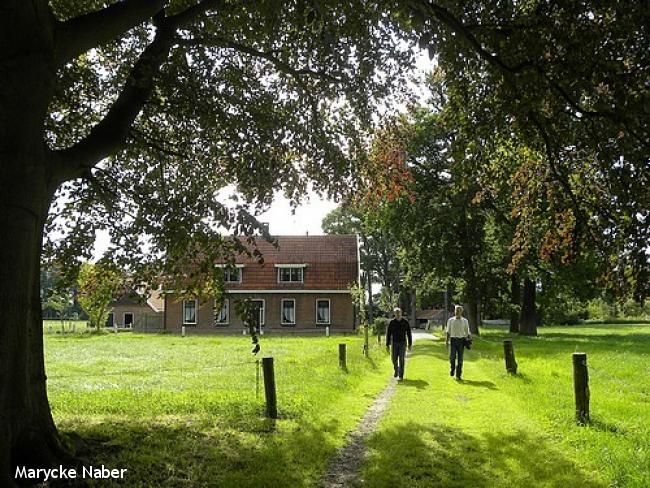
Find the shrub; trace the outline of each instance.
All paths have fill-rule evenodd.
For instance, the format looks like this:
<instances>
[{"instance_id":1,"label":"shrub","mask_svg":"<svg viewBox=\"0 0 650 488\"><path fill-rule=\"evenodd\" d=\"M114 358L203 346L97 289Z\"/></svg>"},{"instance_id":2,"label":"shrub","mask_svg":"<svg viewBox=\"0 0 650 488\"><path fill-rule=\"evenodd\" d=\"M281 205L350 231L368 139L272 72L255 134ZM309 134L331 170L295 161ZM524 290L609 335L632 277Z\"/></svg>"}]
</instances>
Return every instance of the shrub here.
<instances>
[{"instance_id":1,"label":"shrub","mask_svg":"<svg viewBox=\"0 0 650 488\"><path fill-rule=\"evenodd\" d=\"M585 304L573 298L563 294L558 296L555 300L550 301L543 307L543 313L544 323L548 325L575 325L588 317L588 311Z\"/></svg>"},{"instance_id":2,"label":"shrub","mask_svg":"<svg viewBox=\"0 0 650 488\"><path fill-rule=\"evenodd\" d=\"M588 318L594 320L607 320L613 318L614 314L613 311L613 307L602 298L595 298L597 299L590 300L587 305Z\"/></svg>"},{"instance_id":3,"label":"shrub","mask_svg":"<svg viewBox=\"0 0 650 488\"><path fill-rule=\"evenodd\" d=\"M382 335L385 335L388 324L390 320L388 318L384 317L375 317L373 323L373 334L376 335L378 333Z\"/></svg>"},{"instance_id":4,"label":"shrub","mask_svg":"<svg viewBox=\"0 0 650 488\"><path fill-rule=\"evenodd\" d=\"M625 317L642 317L644 314L644 308L641 303L637 302L630 298L622 306L622 312Z\"/></svg>"}]
</instances>

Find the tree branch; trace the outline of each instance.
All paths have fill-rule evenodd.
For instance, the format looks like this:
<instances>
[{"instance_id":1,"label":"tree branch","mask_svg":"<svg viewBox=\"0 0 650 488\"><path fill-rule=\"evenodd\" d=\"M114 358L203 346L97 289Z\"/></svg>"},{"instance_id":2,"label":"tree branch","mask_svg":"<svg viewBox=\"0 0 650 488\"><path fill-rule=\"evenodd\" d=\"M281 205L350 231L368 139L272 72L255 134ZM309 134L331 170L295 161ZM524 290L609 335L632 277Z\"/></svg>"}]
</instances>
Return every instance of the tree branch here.
<instances>
[{"instance_id":1,"label":"tree branch","mask_svg":"<svg viewBox=\"0 0 650 488\"><path fill-rule=\"evenodd\" d=\"M162 10L166 4L168 0L124 0L115 3L103 9L63 22L59 22L56 27L56 41L55 58L58 66L97 46L106 43L118 37L133 27L151 18Z\"/></svg>"},{"instance_id":2,"label":"tree branch","mask_svg":"<svg viewBox=\"0 0 650 488\"><path fill-rule=\"evenodd\" d=\"M166 60L174 41L176 30L211 8L224 4L222 0L205 0L177 14L166 18L162 10L154 18L157 29L154 39L144 50L134 65L126 82L117 98L106 115L90 132L85 138L69 148L52 152L50 156L54 164L54 180L51 184L57 185L65 181L83 176L84 172L108 156L117 152L127 139L132 125L149 97L155 84L155 79L162 65Z\"/></svg>"},{"instance_id":3,"label":"tree branch","mask_svg":"<svg viewBox=\"0 0 650 488\"><path fill-rule=\"evenodd\" d=\"M573 99L559 81L553 79L534 60L525 60L514 65L510 65L503 61L496 52L491 52L483 46L472 31L483 24L465 24L448 10L441 6L425 0L416 0L411 2L412 8L424 14L428 14L444 24L465 40L473 51L483 60L497 69L508 83L514 87L517 83L515 76L525 70L532 69L546 82L548 86L560 96L570 107L583 116L606 118L613 122L625 124L628 132L642 142L642 136L628 126L625 114L620 114L613 111L602 110L598 111L589 110ZM570 114L574 117L580 117L576 114Z\"/></svg>"},{"instance_id":4,"label":"tree branch","mask_svg":"<svg viewBox=\"0 0 650 488\"><path fill-rule=\"evenodd\" d=\"M117 151L129 135L130 128L151 93L154 83L154 78L160 67L167 57L174 32L163 27L159 27L153 42L145 49L133 67L124 87L104 118L95 126L85 138L69 148L53 152L54 160L60 167L56 169L63 181L82 176L85 170L92 167L107 156Z\"/></svg>"},{"instance_id":5,"label":"tree branch","mask_svg":"<svg viewBox=\"0 0 650 488\"><path fill-rule=\"evenodd\" d=\"M188 39L184 39L177 41L181 45L196 47L209 46L232 49L241 53L267 60L277 69L282 72L296 77L300 77L305 75L317 77L335 83L343 83L340 79L328 74L322 70L313 70L306 68L298 69L274 56L271 52L261 51L252 47L241 44L219 36L205 37Z\"/></svg>"},{"instance_id":6,"label":"tree branch","mask_svg":"<svg viewBox=\"0 0 650 488\"><path fill-rule=\"evenodd\" d=\"M139 139L150 148L158 151L163 154L187 160L191 159L189 154L166 147L166 143L156 139L145 132L145 131L132 128L130 134L135 140Z\"/></svg>"}]
</instances>

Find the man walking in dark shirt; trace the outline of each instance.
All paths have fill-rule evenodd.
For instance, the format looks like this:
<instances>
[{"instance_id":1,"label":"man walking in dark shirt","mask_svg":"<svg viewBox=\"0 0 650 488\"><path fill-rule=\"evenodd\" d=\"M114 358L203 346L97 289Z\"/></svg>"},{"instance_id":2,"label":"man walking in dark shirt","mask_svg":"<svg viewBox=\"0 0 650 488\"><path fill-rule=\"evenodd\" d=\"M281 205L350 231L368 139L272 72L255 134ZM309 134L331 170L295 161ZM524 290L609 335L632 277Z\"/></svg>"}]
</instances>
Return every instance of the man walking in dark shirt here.
<instances>
[{"instance_id":1,"label":"man walking in dark shirt","mask_svg":"<svg viewBox=\"0 0 650 488\"><path fill-rule=\"evenodd\" d=\"M390 322L387 329L386 338L386 346L388 351L392 343L392 360L394 368L394 377L397 377L399 381L403 380L404 374L406 348L408 340L408 350L412 351L412 340L411 329L408 321L402 318L402 310L399 308L395 308L394 311L395 316Z\"/></svg>"}]
</instances>

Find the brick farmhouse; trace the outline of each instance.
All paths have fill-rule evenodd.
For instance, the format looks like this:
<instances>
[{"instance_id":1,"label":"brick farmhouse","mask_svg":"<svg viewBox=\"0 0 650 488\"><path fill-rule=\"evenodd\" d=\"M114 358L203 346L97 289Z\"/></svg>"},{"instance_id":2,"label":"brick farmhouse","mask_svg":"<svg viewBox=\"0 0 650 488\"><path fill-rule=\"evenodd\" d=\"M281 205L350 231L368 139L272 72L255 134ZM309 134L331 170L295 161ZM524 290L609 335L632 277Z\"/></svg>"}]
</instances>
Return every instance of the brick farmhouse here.
<instances>
[{"instance_id":1,"label":"brick farmhouse","mask_svg":"<svg viewBox=\"0 0 650 488\"><path fill-rule=\"evenodd\" d=\"M265 261L261 264L254 259L243 255L237 256L235 267L226 268L224 264L215 264L224 268L226 295L221 306L213 299L202 302L197 299L183 299L171 292L165 295L164 330L179 334L184 325L188 332L215 333L242 333L245 324L235 311L235 301L249 298L256 309L255 318L263 332L300 333L324 331L327 326L333 332L353 332L356 327L356 314L349 287L359 280L358 240L356 235L330 235L326 236L276 236L278 247L258 239L257 246Z\"/></svg>"},{"instance_id":2,"label":"brick farmhouse","mask_svg":"<svg viewBox=\"0 0 650 488\"><path fill-rule=\"evenodd\" d=\"M159 332L163 330L164 307L164 298L162 290L153 290L147 295L132 288L130 288L123 294L109 305L109 314L106 326L128 329L132 329L137 332Z\"/></svg>"}]
</instances>

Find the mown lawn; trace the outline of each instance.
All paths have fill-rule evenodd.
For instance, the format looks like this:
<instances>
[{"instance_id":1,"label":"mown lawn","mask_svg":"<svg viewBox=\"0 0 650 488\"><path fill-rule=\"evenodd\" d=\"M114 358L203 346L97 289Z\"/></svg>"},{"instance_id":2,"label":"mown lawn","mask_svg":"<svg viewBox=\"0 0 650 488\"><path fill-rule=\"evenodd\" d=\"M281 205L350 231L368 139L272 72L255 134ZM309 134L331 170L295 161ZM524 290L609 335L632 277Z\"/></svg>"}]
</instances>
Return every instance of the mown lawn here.
<instances>
[{"instance_id":1,"label":"mown lawn","mask_svg":"<svg viewBox=\"0 0 650 488\"><path fill-rule=\"evenodd\" d=\"M274 424L264 418L264 394L262 377L258 398L256 394L256 365L251 355L250 337L189 337L124 334L101 335L81 334L62 336L54 334L45 336L46 358L50 400L55 420L63 433L79 433L83 441L80 454L90 459L94 465L104 464L110 468L128 468L127 476L121 485L130 487L145 486L185 487L206 486L233 487L292 487L313 485L324 471L331 456L387 381L390 369L389 360L382 349L372 349L370 361L362 356L362 339L357 337L305 338L262 337L262 356L274 356L280 419ZM346 342L348 350L348 371L338 369L338 345ZM97 486L110 486L106 481L99 481ZM74 444L75 435L69 435L69 441Z\"/></svg>"},{"instance_id":2,"label":"mown lawn","mask_svg":"<svg viewBox=\"0 0 650 488\"><path fill-rule=\"evenodd\" d=\"M552 487L650 487L650 326L602 326L541 328L538 338L513 337L520 375L506 375L502 354L502 341L509 334L498 330L485 330L471 351L466 352L464 381L459 383L450 377L444 340L418 342L407 364L405 381L401 383L378 430L369 440L370 453L363 473L368 487L502 487ZM579 351L588 353L591 399L591 424L583 427L575 425L571 353Z\"/></svg>"}]
</instances>

